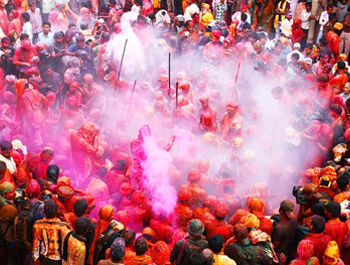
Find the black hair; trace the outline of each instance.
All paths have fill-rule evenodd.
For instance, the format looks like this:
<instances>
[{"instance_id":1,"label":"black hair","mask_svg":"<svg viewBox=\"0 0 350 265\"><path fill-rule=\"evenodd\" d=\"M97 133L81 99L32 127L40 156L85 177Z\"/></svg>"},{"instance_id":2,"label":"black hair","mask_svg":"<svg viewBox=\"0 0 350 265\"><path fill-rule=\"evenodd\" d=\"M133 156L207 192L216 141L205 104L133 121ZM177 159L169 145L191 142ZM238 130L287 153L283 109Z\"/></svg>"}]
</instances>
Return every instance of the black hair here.
<instances>
[{"instance_id":1,"label":"black hair","mask_svg":"<svg viewBox=\"0 0 350 265\"><path fill-rule=\"evenodd\" d=\"M342 109L339 105L335 104L331 104L329 108L333 111L339 115L341 115L342 111Z\"/></svg>"},{"instance_id":2,"label":"black hair","mask_svg":"<svg viewBox=\"0 0 350 265\"><path fill-rule=\"evenodd\" d=\"M241 21L246 21L248 17L247 14L243 13L241 15ZM246 22L245 24L247 24Z\"/></svg>"},{"instance_id":3,"label":"black hair","mask_svg":"<svg viewBox=\"0 0 350 265\"><path fill-rule=\"evenodd\" d=\"M59 171L60 171L58 166L54 164L50 164L52 165L49 165L46 171L46 175L48 180L55 183L56 184L57 184L58 174L59 176Z\"/></svg>"},{"instance_id":4,"label":"black hair","mask_svg":"<svg viewBox=\"0 0 350 265\"><path fill-rule=\"evenodd\" d=\"M2 141L0 145L0 149L3 151L9 151L13 150L13 146L11 142L6 140Z\"/></svg>"},{"instance_id":5,"label":"black hair","mask_svg":"<svg viewBox=\"0 0 350 265\"><path fill-rule=\"evenodd\" d=\"M337 178L336 182L338 187L341 191L345 191L347 187L347 185L349 185L350 178L348 173L346 173L348 172L344 173Z\"/></svg>"},{"instance_id":6,"label":"black hair","mask_svg":"<svg viewBox=\"0 0 350 265\"><path fill-rule=\"evenodd\" d=\"M29 35L26 33L21 33L20 38L20 40L22 40L26 38L29 38Z\"/></svg>"},{"instance_id":7,"label":"black hair","mask_svg":"<svg viewBox=\"0 0 350 265\"><path fill-rule=\"evenodd\" d=\"M109 32L103 32L101 36L103 40L108 41L110 40L110 36Z\"/></svg>"},{"instance_id":8,"label":"black hair","mask_svg":"<svg viewBox=\"0 0 350 265\"><path fill-rule=\"evenodd\" d=\"M313 215L311 218L311 223L313 227L313 231L316 233L322 233L324 231L325 227L325 223L326 223L324 218L318 215Z\"/></svg>"},{"instance_id":9,"label":"black hair","mask_svg":"<svg viewBox=\"0 0 350 265\"><path fill-rule=\"evenodd\" d=\"M116 0L109 0L109 3L113 5L114 7L116 4Z\"/></svg>"},{"instance_id":10,"label":"black hair","mask_svg":"<svg viewBox=\"0 0 350 265\"><path fill-rule=\"evenodd\" d=\"M215 234L210 238L208 243L210 248L214 253L214 254L218 254L221 250L223 246L225 241L223 236L218 234Z\"/></svg>"},{"instance_id":11,"label":"black hair","mask_svg":"<svg viewBox=\"0 0 350 265\"><path fill-rule=\"evenodd\" d=\"M292 53L291 58L293 58L297 60L301 59L300 58L300 57L299 53Z\"/></svg>"},{"instance_id":12,"label":"black hair","mask_svg":"<svg viewBox=\"0 0 350 265\"><path fill-rule=\"evenodd\" d=\"M345 69L346 65L345 62L341 61L337 63L337 65L338 69L342 70Z\"/></svg>"},{"instance_id":13,"label":"black hair","mask_svg":"<svg viewBox=\"0 0 350 265\"><path fill-rule=\"evenodd\" d=\"M311 2L307 2L306 1L305 6L310 6L311 8L312 4Z\"/></svg>"},{"instance_id":14,"label":"black hair","mask_svg":"<svg viewBox=\"0 0 350 265\"><path fill-rule=\"evenodd\" d=\"M42 24L42 26L49 25L47 26L51 27L51 23L48 21L44 21Z\"/></svg>"},{"instance_id":15,"label":"black hair","mask_svg":"<svg viewBox=\"0 0 350 265\"><path fill-rule=\"evenodd\" d=\"M117 161L116 165L116 169L119 170L124 170L126 165L126 161L122 159L121 159Z\"/></svg>"},{"instance_id":16,"label":"black hair","mask_svg":"<svg viewBox=\"0 0 350 265\"><path fill-rule=\"evenodd\" d=\"M57 216L57 205L55 201L51 199L47 200L44 206L44 211L46 218L51 219Z\"/></svg>"},{"instance_id":17,"label":"black hair","mask_svg":"<svg viewBox=\"0 0 350 265\"><path fill-rule=\"evenodd\" d=\"M77 25L74 23L69 23L68 28L69 30L71 27L75 27Z\"/></svg>"},{"instance_id":18,"label":"black hair","mask_svg":"<svg viewBox=\"0 0 350 265\"><path fill-rule=\"evenodd\" d=\"M73 206L74 212L78 217L84 216L83 215L86 211L88 207L88 202L87 200L82 198L83 199L78 199L74 204Z\"/></svg>"},{"instance_id":19,"label":"black hair","mask_svg":"<svg viewBox=\"0 0 350 265\"><path fill-rule=\"evenodd\" d=\"M30 17L29 13L25 12L23 13L21 14L23 15L21 15L23 19L27 22L30 21Z\"/></svg>"},{"instance_id":20,"label":"black hair","mask_svg":"<svg viewBox=\"0 0 350 265\"><path fill-rule=\"evenodd\" d=\"M7 166L5 162L4 161L0 161L0 172L2 172L6 170L7 168Z\"/></svg>"},{"instance_id":21,"label":"black hair","mask_svg":"<svg viewBox=\"0 0 350 265\"><path fill-rule=\"evenodd\" d=\"M312 49L313 47L314 46L310 43L307 43L305 46L305 48Z\"/></svg>"},{"instance_id":22,"label":"black hair","mask_svg":"<svg viewBox=\"0 0 350 265\"><path fill-rule=\"evenodd\" d=\"M324 48L327 44L328 43L326 38L321 38L319 42L321 46L322 45Z\"/></svg>"},{"instance_id":23,"label":"black hair","mask_svg":"<svg viewBox=\"0 0 350 265\"><path fill-rule=\"evenodd\" d=\"M278 86L274 86L276 87L273 87L271 91L272 93L276 93L283 94L283 90L282 87Z\"/></svg>"},{"instance_id":24,"label":"black hair","mask_svg":"<svg viewBox=\"0 0 350 265\"><path fill-rule=\"evenodd\" d=\"M81 30L85 30L89 28L89 24L87 23L81 23L80 28Z\"/></svg>"},{"instance_id":25,"label":"black hair","mask_svg":"<svg viewBox=\"0 0 350 265\"><path fill-rule=\"evenodd\" d=\"M152 20L156 18L156 17L154 13L150 13L148 16L148 18Z\"/></svg>"},{"instance_id":26,"label":"black hair","mask_svg":"<svg viewBox=\"0 0 350 265\"><path fill-rule=\"evenodd\" d=\"M135 239L136 234L134 233L136 232L130 229L125 229L122 235L122 236L124 239L126 243L126 246L132 246Z\"/></svg>"},{"instance_id":27,"label":"black hair","mask_svg":"<svg viewBox=\"0 0 350 265\"><path fill-rule=\"evenodd\" d=\"M90 228L91 226L91 222L89 218L87 217L79 217L76 222L75 225L74 230L75 228L75 233L80 236L85 234Z\"/></svg>"},{"instance_id":28,"label":"black hair","mask_svg":"<svg viewBox=\"0 0 350 265\"><path fill-rule=\"evenodd\" d=\"M341 212L341 207L339 203L332 201L328 201L325 206L325 209L331 214L333 218L335 218L339 217L339 216Z\"/></svg>"},{"instance_id":29,"label":"black hair","mask_svg":"<svg viewBox=\"0 0 350 265\"><path fill-rule=\"evenodd\" d=\"M143 237L141 237L137 239L135 243L135 249L136 255L141 255L145 254L148 249L148 241Z\"/></svg>"},{"instance_id":30,"label":"black hair","mask_svg":"<svg viewBox=\"0 0 350 265\"><path fill-rule=\"evenodd\" d=\"M204 257L205 256L199 253L193 253L190 257L190 265L208 265L209 263L209 261Z\"/></svg>"}]
</instances>

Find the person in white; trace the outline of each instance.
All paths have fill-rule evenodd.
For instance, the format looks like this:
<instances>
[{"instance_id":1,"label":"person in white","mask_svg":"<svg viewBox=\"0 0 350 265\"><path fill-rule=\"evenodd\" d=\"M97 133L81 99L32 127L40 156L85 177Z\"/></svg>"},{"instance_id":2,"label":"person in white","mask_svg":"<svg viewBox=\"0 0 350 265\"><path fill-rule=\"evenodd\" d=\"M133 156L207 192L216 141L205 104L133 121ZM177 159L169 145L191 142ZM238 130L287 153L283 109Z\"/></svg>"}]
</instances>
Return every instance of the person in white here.
<instances>
[{"instance_id":1,"label":"person in white","mask_svg":"<svg viewBox=\"0 0 350 265\"><path fill-rule=\"evenodd\" d=\"M47 21L45 22L43 22L42 30L38 35L38 42L42 42L46 44L47 46L51 46L54 40L54 33L50 31L51 27L51 23Z\"/></svg>"},{"instance_id":2,"label":"person in white","mask_svg":"<svg viewBox=\"0 0 350 265\"><path fill-rule=\"evenodd\" d=\"M241 7L241 11L237 11L233 14L231 18L233 22L233 20L236 20L234 19L238 20L239 24L238 25L242 24L241 23L241 16L244 12L247 16L247 20L245 20L249 22L251 21L250 14L246 11L248 11L248 9L247 5L242 4Z\"/></svg>"},{"instance_id":3,"label":"person in white","mask_svg":"<svg viewBox=\"0 0 350 265\"><path fill-rule=\"evenodd\" d=\"M36 3L35 2L31 2L30 5L30 9L27 11L30 16L30 23L32 26L32 30L34 41L35 42L42 27L42 19L40 9L36 7Z\"/></svg>"},{"instance_id":4,"label":"person in white","mask_svg":"<svg viewBox=\"0 0 350 265\"><path fill-rule=\"evenodd\" d=\"M304 57L303 53L301 51L301 47L300 43L294 43L293 47L293 51L288 54L287 54L286 58L288 63L289 61L290 63L291 59L292 54L296 53L299 54L299 60L302 60Z\"/></svg>"},{"instance_id":5,"label":"person in white","mask_svg":"<svg viewBox=\"0 0 350 265\"><path fill-rule=\"evenodd\" d=\"M298 3L300 1L296 0L287 0L287 1L290 5L290 11L292 14L292 18L294 21L295 15L295 13L297 9Z\"/></svg>"},{"instance_id":6,"label":"person in white","mask_svg":"<svg viewBox=\"0 0 350 265\"><path fill-rule=\"evenodd\" d=\"M6 162L7 170L8 168L11 174L15 174L17 172L17 168L13 158L12 157L13 146L11 142L4 140L0 145L0 150L1 148L0 155L0 161Z\"/></svg>"},{"instance_id":7,"label":"person in white","mask_svg":"<svg viewBox=\"0 0 350 265\"><path fill-rule=\"evenodd\" d=\"M32 26L30 22L30 17L29 13L25 12L21 14L21 20L23 24L22 28L22 32L20 33L25 33L29 35L29 39L32 43L33 39L33 33Z\"/></svg>"},{"instance_id":8,"label":"person in white","mask_svg":"<svg viewBox=\"0 0 350 265\"><path fill-rule=\"evenodd\" d=\"M318 35L316 43L319 44L319 42L323 35L323 30L324 26L328 23L329 19L329 14L331 14L332 10L332 6L327 6L327 9L321 13L319 20L320 29Z\"/></svg>"}]
</instances>

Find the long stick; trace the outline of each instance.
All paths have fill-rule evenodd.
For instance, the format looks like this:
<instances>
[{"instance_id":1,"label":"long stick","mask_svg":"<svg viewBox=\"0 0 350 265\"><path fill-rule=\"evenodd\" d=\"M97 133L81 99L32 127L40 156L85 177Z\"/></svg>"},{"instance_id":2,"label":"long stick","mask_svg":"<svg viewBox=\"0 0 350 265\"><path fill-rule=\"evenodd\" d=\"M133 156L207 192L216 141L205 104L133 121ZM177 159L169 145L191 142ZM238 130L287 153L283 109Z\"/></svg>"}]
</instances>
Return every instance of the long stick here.
<instances>
[{"instance_id":1,"label":"long stick","mask_svg":"<svg viewBox=\"0 0 350 265\"><path fill-rule=\"evenodd\" d=\"M169 51L168 66L168 80L169 78L168 83L168 91L169 105L169 109L170 107L170 103L171 105L170 101L171 95L171 54Z\"/></svg>"},{"instance_id":2,"label":"long stick","mask_svg":"<svg viewBox=\"0 0 350 265\"><path fill-rule=\"evenodd\" d=\"M58 86L59 92L58 90L59 96L59 106L61 107L62 106L62 102L61 89L61 84L58 80Z\"/></svg>"},{"instance_id":3,"label":"long stick","mask_svg":"<svg viewBox=\"0 0 350 265\"><path fill-rule=\"evenodd\" d=\"M235 94L235 91L237 96L237 91L236 86L238 79L241 66L241 61L240 63L239 61L238 66L234 82L234 89L233 89L231 98L233 98L234 92Z\"/></svg>"},{"instance_id":4,"label":"long stick","mask_svg":"<svg viewBox=\"0 0 350 265\"><path fill-rule=\"evenodd\" d=\"M178 107L178 94L179 84L180 83L176 82L176 110Z\"/></svg>"},{"instance_id":5,"label":"long stick","mask_svg":"<svg viewBox=\"0 0 350 265\"><path fill-rule=\"evenodd\" d=\"M123 51L120 63L118 74L118 78L117 91L119 87L119 83L122 69L124 58L127 44L128 40L127 38L125 41L125 42Z\"/></svg>"},{"instance_id":6,"label":"long stick","mask_svg":"<svg viewBox=\"0 0 350 265\"><path fill-rule=\"evenodd\" d=\"M133 85L131 97L129 102L128 107L127 114L129 114L130 107L133 100L133 97L135 90L137 80L135 80Z\"/></svg>"}]
</instances>

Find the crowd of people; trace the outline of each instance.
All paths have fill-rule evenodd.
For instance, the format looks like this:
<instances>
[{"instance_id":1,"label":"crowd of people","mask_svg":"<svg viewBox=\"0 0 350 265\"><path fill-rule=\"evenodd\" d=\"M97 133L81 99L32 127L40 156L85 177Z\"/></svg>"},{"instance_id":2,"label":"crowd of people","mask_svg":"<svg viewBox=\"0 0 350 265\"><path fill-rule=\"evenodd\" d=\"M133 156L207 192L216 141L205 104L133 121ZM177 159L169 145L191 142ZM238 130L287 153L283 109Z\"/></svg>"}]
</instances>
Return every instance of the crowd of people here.
<instances>
[{"instance_id":1,"label":"crowd of people","mask_svg":"<svg viewBox=\"0 0 350 265\"><path fill-rule=\"evenodd\" d=\"M79 0L0 0L0 264L87 265L166 265L247 265L294 264L350 265L350 81L349 53L350 49L350 3L346 0L152 0L103 0L99 1Z\"/></svg>"}]
</instances>

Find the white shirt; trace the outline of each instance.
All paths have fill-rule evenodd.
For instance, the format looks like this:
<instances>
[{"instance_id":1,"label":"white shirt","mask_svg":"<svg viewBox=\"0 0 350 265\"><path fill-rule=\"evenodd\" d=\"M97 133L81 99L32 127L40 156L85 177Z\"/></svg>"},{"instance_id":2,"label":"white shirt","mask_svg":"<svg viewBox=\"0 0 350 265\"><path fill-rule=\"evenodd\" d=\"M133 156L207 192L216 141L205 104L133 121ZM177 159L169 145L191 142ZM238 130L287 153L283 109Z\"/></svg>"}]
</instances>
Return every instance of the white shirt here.
<instances>
[{"instance_id":1,"label":"white shirt","mask_svg":"<svg viewBox=\"0 0 350 265\"><path fill-rule=\"evenodd\" d=\"M308 20L311 15L311 12L307 12L306 10L303 10L301 14L301 19L302 23L301 28L307 30L308 30L310 25L310 21Z\"/></svg>"},{"instance_id":2,"label":"white shirt","mask_svg":"<svg viewBox=\"0 0 350 265\"><path fill-rule=\"evenodd\" d=\"M0 155L0 161L2 161L6 163L7 168L11 173L12 174L16 172L17 172L17 168L15 163L12 157L9 159L5 157L1 154Z\"/></svg>"},{"instance_id":3,"label":"white shirt","mask_svg":"<svg viewBox=\"0 0 350 265\"><path fill-rule=\"evenodd\" d=\"M22 32L20 33L25 33L29 35L29 39L32 43L33 35L32 26L30 22L25 22L27 23L24 23L22 27Z\"/></svg>"},{"instance_id":4,"label":"white shirt","mask_svg":"<svg viewBox=\"0 0 350 265\"><path fill-rule=\"evenodd\" d=\"M54 7L54 1L48 0L42 0L42 12L45 14L50 13Z\"/></svg>"},{"instance_id":5,"label":"white shirt","mask_svg":"<svg viewBox=\"0 0 350 265\"><path fill-rule=\"evenodd\" d=\"M47 36L43 34L45 33L44 32L40 32L38 35L38 42L42 42L49 46L53 43L54 39L54 33L50 31Z\"/></svg>"},{"instance_id":6,"label":"white shirt","mask_svg":"<svg viewBox=\"0 0 350 265\"><path fill-rule=\"evenodd\" d=\"M35 12L32 12L30 8L27 12L29 13L30 17L30 22L32 26L33 33L39 33L42 28L42 20L41 13L39 8L36 8Z\"/></svg>"},{"instance_id":7,"label":"white shirt","mask_svg":"<svg viewBox=\"0 0 350 265\"><path fill-rule=\"evenodd\" d=\"M323 31L323 28L325 24L329 21L329 15L327 11L323 11L321 14L319 19L320 29L321 30Z\"/></svg>"},{"instance_id":8,"label":"white shirt","mask_svg":"<svg viewBox=\"0 0 350 265\"><path fill-rule=\"evenodd\" d=\"M237 19L239 22L238 27L241 23L241 15L242 15L241 11L236 11L232 16L231 18L233 22L234 19ZM249 13L246 12L245 15L246 13L247 17L246 21L249 22L251 21L251 17Z\"/></svg>"}]
</instances>

